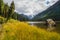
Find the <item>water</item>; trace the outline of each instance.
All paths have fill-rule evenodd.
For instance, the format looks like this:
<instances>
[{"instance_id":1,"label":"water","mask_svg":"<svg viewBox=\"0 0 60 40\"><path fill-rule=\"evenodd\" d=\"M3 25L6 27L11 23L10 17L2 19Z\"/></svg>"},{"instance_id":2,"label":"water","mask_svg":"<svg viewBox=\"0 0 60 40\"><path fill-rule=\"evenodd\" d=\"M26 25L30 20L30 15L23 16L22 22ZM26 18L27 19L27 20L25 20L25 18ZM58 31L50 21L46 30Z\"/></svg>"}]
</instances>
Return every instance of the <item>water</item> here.
<instances>
[{"instance_id":1,"label":"water","mask_svg":"<svg viewBox=\"0 0 60 40\"><path fill-rule=\"evenodd\" d=\"M30 21L32 22L27 22L29 25L38 27L46 29L48 27L45 25L45 21L36 21L34 22Z\"/></svg>"},{"instance_id":2,"label":"water","mask_svg":"<svg viewBox=\"0 0 60 40\"><path fill-rule=\"evenodd\" d=\"M26 22L31 25L41 24L45 24L45 22L43 21L38 21L34 22L30 21L32 22Z\"/></svg>"},{"instance_id":3,"label":"water","mask_svg":"<svg viewBox=\"0 0 60 40\"><path fill-rule=\"evenodd\" d=\"M49 27L45 25L45 21L38 21L36 22L26 22L30 25L35 26L39 28L47 29ZM60 33L60 21L56 21L56 26L54 31L55 31L59 33Z\"/></svg>"}]
</instances>

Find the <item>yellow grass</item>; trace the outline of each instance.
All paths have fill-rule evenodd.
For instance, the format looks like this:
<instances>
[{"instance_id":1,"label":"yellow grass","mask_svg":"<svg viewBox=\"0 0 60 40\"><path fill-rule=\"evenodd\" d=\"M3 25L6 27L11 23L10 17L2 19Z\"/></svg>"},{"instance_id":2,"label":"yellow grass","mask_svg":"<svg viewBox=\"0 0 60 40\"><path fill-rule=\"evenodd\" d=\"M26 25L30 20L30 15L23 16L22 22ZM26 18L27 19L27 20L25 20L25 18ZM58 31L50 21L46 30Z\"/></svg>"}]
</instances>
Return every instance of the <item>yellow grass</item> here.
<instances>
[{"instance_id":1,"label":"yellow grass","mask_svg":"<svg viewBox=\"0 0 60 40\"><path fill-rule=\"evenodd\" d=\"M43 29L37 28L38 27L28 25L27 23L21 22L20 22L12 19L7 22L8 23L3 24L3 30L1 31L3 31L1 35L0 34L1 38L0 39L3 40L60 40L60 34L53 32L49 32Z\"/></svg>"}]
</instances>

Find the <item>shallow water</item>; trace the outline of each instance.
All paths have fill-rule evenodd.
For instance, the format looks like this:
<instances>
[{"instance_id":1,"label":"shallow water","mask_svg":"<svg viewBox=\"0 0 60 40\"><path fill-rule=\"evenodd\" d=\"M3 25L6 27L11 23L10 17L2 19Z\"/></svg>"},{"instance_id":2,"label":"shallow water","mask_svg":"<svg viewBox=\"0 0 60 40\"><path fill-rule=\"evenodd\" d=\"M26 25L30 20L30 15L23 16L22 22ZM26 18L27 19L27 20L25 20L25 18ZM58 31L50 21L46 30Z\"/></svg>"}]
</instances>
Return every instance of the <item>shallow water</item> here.
<instances>
[{"instance_id":1,"label":"shallow water","mask_svg":"<svg viewBox=\"0 0 60 40\"><path fill-rule=\"evenodd\" d=\"M39 22L27 22L29 25L36 26L39 28L47 29L49 27L45 25L45 22L40 21L42 22L37 21ZM56 32L60 33L60 22L56 22L56 25L55 30L52 31Z\"/></svg>"}]
</instances>

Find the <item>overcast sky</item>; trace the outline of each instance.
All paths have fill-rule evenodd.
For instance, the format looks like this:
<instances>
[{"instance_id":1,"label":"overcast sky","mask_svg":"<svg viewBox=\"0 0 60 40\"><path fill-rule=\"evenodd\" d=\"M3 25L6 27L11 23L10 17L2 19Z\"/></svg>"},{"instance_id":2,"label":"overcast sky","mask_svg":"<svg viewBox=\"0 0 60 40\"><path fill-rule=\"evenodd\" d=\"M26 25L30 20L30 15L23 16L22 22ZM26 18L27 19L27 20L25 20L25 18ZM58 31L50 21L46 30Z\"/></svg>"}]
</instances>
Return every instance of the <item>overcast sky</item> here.
<instances>
[{"instance_id":1,"label":"overcast sky","mask_svg":"<svg viewBox=\"0 0 60 40\"><path fill-rule=\"evenodd\" d=\"M38 13L43 11L49 7L51 6L59 0L13 0L14 1L15 5L15 11L21 14L24 14L29 16L30 15L34 15L38 14ZM13 1L11 0L4 0L4 2L9 4L10 6L10 3Z\"/></svg>"}]
</instances>

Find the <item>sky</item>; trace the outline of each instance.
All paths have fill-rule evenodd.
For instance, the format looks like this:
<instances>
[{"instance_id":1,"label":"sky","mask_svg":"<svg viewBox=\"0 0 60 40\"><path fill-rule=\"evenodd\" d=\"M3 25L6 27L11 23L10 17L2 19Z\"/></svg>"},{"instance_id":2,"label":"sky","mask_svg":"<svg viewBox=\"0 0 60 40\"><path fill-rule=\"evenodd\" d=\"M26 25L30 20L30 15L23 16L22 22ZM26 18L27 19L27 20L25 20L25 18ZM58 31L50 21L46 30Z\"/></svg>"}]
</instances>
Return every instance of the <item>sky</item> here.
<instances>
[{"instance_id":1,"label":"sky","mask_svg":"<svg viewBox=\"0 0 60 40\"><path fill-rule=\"evenodd\" d=\"M45 10L49 7L56 3L58 0L8 0L4 0L5 3L9 3L7 4L10 5L12 1L14 1L15 5L15 11L19 13L19 14L23 14L28 16L33 15L36 15L41 12ZM32 16L32 17L33 17L34 16Z\"/></svg>"}]
</instances>

